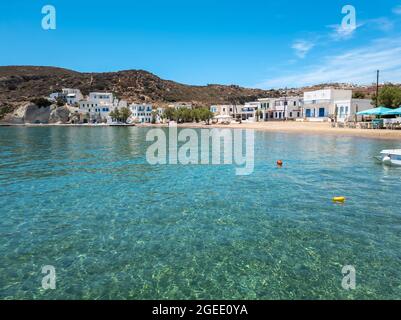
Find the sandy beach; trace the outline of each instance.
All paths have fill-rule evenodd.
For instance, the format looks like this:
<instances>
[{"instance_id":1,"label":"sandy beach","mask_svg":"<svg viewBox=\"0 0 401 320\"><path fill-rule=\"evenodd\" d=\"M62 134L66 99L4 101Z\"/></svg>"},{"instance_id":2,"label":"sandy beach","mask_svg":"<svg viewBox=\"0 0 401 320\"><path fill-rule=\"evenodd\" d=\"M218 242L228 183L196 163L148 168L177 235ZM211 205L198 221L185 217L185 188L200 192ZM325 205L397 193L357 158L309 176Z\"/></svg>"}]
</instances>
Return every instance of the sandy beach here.
<instances>
[{"instance_id":1,"label":"sandy beach","mask_svg":"<svg viewBox=\"0 0 401 320\"><path fill-rule=\"evenodd\" d=\"M286 122L282 121L278 122L270 121L268 122L244 122L240 124L238 123L232 123L227 125L221 124L213 124L207 125L199 123L191 123L179 124L178 127L193 128L221 128L244 129L250 129L273 132L281 132L299 134L324 134L342 136L354 136L377 139L384 139L401 140L401 130L371 129L334 128L332 128L330 123L324 122L300 122L290 121ZM151 124L141 124L140 127L167 127L166 124L153 125Z\"/></svg>"}]
</instances>

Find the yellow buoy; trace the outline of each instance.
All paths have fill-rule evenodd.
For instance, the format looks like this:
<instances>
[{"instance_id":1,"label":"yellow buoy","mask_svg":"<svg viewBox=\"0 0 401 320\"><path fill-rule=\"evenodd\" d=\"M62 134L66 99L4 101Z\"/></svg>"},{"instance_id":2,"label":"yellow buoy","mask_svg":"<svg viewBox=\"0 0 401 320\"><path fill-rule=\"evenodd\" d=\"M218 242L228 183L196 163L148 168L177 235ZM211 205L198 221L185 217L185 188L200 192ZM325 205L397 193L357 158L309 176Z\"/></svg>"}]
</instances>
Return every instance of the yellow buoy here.
<instances>
[{"instance_id":1,"label":"yellow buoy","mask_svg":"<svg viewBox=\"0 0 401 320\"><path fill-rule=\"evenodd\" d=\"M332 198L333 202L345 202L346 198L344 197L334 197Z\"/></svg>"}]
</instances>

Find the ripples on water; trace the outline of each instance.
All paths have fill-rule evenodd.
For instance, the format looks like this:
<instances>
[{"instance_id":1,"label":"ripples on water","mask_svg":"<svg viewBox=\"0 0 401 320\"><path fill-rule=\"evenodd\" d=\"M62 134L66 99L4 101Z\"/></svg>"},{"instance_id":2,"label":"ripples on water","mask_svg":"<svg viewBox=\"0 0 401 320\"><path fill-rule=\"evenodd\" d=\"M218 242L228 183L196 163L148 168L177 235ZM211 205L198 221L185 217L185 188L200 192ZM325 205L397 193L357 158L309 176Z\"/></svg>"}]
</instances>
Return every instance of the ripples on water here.
<instances>
[{"instance_id":1,"label":"ripples on water","mask_svg":"<svg viewBox=\"0 0 401 320\"><path fill-rule=\"evenodd\" d=\"M251 176L236 176L234 166L178 165L152 166L146 163L145 128L0 128L0 298L73 299L249 299L401 298L401 201L400 197L401 173L400 168L386 168L374 162L372 157L384 148L401 148L400 142L344 137L255 132L255 170ZM57 290L41 290L42 265L55 265L57 274ZM341 289L342 265L355 265L357 289L352 291ZM343 205L332 204L331 197L345 195L348 201ZM274 165L277 159L284 159L284 167L279 169Z\"/></svg>"}]
</instances>

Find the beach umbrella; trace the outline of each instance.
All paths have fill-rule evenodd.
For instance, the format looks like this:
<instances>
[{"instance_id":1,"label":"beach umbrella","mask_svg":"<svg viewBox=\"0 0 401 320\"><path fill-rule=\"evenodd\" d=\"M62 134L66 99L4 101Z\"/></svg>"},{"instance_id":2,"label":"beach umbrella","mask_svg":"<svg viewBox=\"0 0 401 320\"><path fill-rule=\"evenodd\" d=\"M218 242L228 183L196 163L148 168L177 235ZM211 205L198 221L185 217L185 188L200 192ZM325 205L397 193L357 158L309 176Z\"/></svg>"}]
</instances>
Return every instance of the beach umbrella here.
<instances>
[{"instance_id":1,"label":"beach umbrella","mask_svg":"<svg viewBox=\"0 0 401 320\"><path fill-rule=\"evenodd\" d=\"M395 109L391 109L384 114L386 115L401 115L401 105L399 108Z\"/></svg>"},{"instance_id":2,"label":"beach umbrella","mask_svg":"<svg viewBox=\"0 0 401 320\"><path fill-rule=\"evenodd\" d=\"M370 109L358 112L357 115L366 115L368 116L373 115L377 116L386 115L387 113L388 112L392 110L392 109L387 108L382 106L379 107Z\"/></svg>"}]
</instances>

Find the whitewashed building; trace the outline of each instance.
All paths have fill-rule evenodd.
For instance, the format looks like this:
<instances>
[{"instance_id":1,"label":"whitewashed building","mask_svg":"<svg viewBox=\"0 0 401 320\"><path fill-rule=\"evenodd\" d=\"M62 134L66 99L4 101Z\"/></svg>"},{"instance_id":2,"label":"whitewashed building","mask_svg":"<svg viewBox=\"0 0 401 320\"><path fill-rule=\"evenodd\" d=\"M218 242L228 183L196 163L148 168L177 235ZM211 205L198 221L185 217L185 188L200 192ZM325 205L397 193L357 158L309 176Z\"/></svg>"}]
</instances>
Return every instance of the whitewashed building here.
<instances>
[{"instance_id":1,"label":"whitewashed building","mask_svg":"<svg viewBox=\"0 0 401 320\"><path fill-rule=\"evenodd\" d=\"M62 89L63 94L65 95L67 104L72 105L78 104L80 100L81 100L84 98L80 90L78 89L74 89L64 88L66 89Z\"/></svg>"},{"instance_id":2,"label":"whitewashed building","mask_svg":"<svg viewBox=\"0 0 401 320\"><path fill-rule=\"evenodd\" d=\"M290 120L302 118L302 109L303 101L302 97L284 97L280 98L263 98L252 102L248 102L241 106L235 105L214 105L209 108L216 116L224 116L228 115L234 118L252 122L259 121L284 120Z\"/></svg>"},{"instance_id":3,"label":"whitewashed building","mask_svg":"<svg viewBox=\"0 0 401 320\"><path fill-rule=\"evenodd\" d=\"M367 110L373 108L372 100L368 99L350 99L352 100L335 101L335 113L336 121L339 122L354 121L357 113L361 111Z\"/></svg>"},{"instance_id":4,"label":"whitewashed building","mask_svg":"<svg viewBox=\"0 0 401 320\"><path fill-rule=\"evenodd\" d=\"M84 100L79 101L79 113L89 114L90 122L111 122L112 120L109 115L115 108L119 108L127 107L127 102L123 100L119 100L114 97L113 93L105 92L91 92L88 98Z\"/></svg>"},{"instance_id":5,"label":"whitewashed building","mask_svg":"<svg viewBox=\"0 0 401 320\"><path fill-rule=\"evenodd\" d=\"M167 121L163 116L165 112L165 108L161 107L157 107L156 112L156 120L155 118L156 123L162 123Z\"/></svg>"},{"instance_id":6,"label":"whitewashed building","mask_svg":"<svg viewBox=\"0 0 401 320\"><path fill-rule=\"evenodd\" d=\"M261 116L256 113L259 112L259 111L261 107L261 103L258 101L254 102L249 102L245 103L245 105L240 108L240 119L244 121L257 121L258 115L260 121Z\"/></svg>"},{"instance_id":7,"label":"whitewashed building","mask_svg":"<svg viewBox=\"0 0 401 320\"><path fill-rule=\"evenodd\" d=\"M152 109L153 109L151 104L130 104L129 108L131 112L131 116L130 118L131 122L147 123L151 123L152 121Z\"/></svg>"},{"instance_id":8,"label":"whitewashed building","mask_svg":"<svg viewBox=\"0 0 401 320\"><path fill-rule=\"evenodd\" d=\"M370 99L352 99L352 90L334 89L323 89L321 90L306 92L305 91L304 96L303 117L309 121L327 121L330 119L340 122L347 121L355 117L356 113L360 111L366 110L372 107Z\"/></svg>"},{"instance_id":9,"label":"whitewashed building","mask_svg":"<svg viewBox=\"0 0 401 320\"><path fill-rule=\"evenodd\" d=\"M59 99L61 99L70 105L74 105L78 104L80 100L84 98L80 90L78 89L64 88L63 87L62 92L56 92L49 95L50 100L55 101Z\"/></svg>"},{"instance_id":10,"label":"whitewashed building","mask_svg":"<svg viewBox=\"0 0 401 320\"><path fill-rule=\"evenodd\" d=\"M235 114L237 110L237 106L235 105L213 105L210 107L210 111L216 116L229 116L234 117Z\"/></svg>"},{"instance_id":11,"label":"whitewashed building","mask_svg":"<svg viewBox=\"0 0 401 320\"><path fill-rule=\"evenodd\" d=\"M293 120L297 119L302 118L302 111L303 101L302 97L293 96L293 97L267 98L258 99L261 105L260 107L261 115L260 120L264 121L277 120Z\"/></svg>"}]
</instances>

